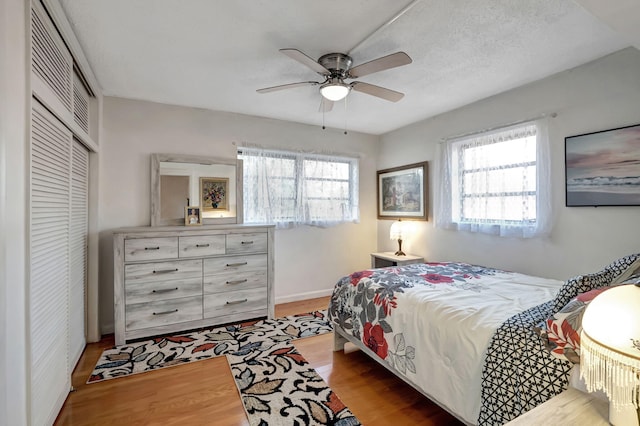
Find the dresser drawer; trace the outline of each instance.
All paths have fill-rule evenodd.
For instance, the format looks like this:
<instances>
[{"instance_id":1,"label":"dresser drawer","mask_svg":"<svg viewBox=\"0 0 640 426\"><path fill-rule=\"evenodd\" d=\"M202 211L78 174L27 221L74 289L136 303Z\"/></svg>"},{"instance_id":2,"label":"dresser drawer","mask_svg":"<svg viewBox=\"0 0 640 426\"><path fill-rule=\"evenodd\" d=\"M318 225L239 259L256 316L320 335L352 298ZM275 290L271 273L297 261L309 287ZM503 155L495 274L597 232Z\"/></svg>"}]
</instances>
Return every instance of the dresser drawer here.
<instances>
[{"instance_id":1,"label":"dresser drawer","mask_svg":"<svg viewBox=\"0 0 640 426\"><path fill-rule=\"evenodd\" d=\"M249 271L257 271L266 270L267 266L267 254L263 255L255 255L235 256L204 259L204 275L225 274L231 272L239 273Z\"/></svg>"},{"instance_id":2,"label":"dresser drawer","mask_svg":"<svg viewBox=\"0 0 640 426\"><path fill-rule=\"evenodd\" d=\"M203 290L205 294L209 294L221 292L236 291L252 288L263 288L266 292L267 284L267 274L266 269L259 271L249 271L237 273L232 272L228 273L205 276L203 284Z\"/></svg>"},{"instance_id":3,"label":"dresser drawer","mask_svg":"<svg viewBox=\"0 0 640 426\"><path fill-rule=\"evenodd\" d=\"M209 318L252 311L255 311L257 317L267 314L267 288L256 288L244 290L204 295L204 317Z\"/></svg>"},{"instance_id":4,"label":"dresser drawer","mask_svg":"<svg viewBox=\"0 0 640 426\"><path fill-rule=\"evenodd\" d=\"M225 254L225 235L207 235L203 236L183 236L179 237L179 257L181 258L217 255Z\"/></svg>"},{"instance_id":5,"label":"dresser drawer","mask_svg":"<svg viewBox=\"0 0 640 426\"><path fill-rule=\"evenodd\" d=\"M202 319L203 315L202 300L202 296L180 298L144 303L126 304L126 329L127 331L178 323Z\"/></svg>"},{"instance_id":6,"label":"dresser drawer","mask_svg":"<svg viewBox=\"0 0 640 426\"><path fill-rule=\"evenodd\" d=\"M125 291L125 303L130 304L172 299L191 296L198 296L202 294L202 280L199 276L198 278L180 279L159 282L155 281L147 282L143 282L135 284L127 284Z\"/></svg>"},{"instance_id":7,"label":"dresser drawer","mask_svg":"<svg viewBox=\"0 0 640 426\"><path fill-rule=\"evenodd\" d=\"M193 278L201 278L202 274L202 259L195 260L187 260L132 264L125 266L125 288L132 284L147 282L159 282Z\"/></svg>"},{"instance_id":8,"label":"dresser drawer","mask_svg":"<svg viewBox=\"0 0 640 426\"><path fill-rule=\"evenodd\" d=\"M150 238L128 239L124 240L124 259L126 262L133 261L140 261L178 258L178 237L160 237L158 238Z\"/></svg>"},{"instance_id":9,"label":"dresser drawer","mask_svg":"<svg viewBox=\"0 0 640 426\"><path fill-rule=\"evenodd\" d=\"M267 233L245 233L243 234L228 234L226 238L226 254L247 253L254 253L267 252Z\"/></svg>"}]
</instances>

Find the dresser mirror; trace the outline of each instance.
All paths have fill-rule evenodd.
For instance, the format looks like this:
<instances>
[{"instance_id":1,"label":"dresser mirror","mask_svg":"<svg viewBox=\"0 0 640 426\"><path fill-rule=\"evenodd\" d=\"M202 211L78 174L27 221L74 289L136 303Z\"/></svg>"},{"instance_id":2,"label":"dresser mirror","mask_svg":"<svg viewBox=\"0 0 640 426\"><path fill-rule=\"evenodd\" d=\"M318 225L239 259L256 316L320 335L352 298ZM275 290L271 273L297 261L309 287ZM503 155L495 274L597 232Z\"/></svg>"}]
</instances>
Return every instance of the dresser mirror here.
<instances>
[{"instance_id":1,"label":"dresser mirror","mask_svg":"<svg viewBox=\"0 0 640 426\"><path fill-rule=\"evenodd\" d=\"M151 154L151 226L181 225L185 223L185 207L196 206L200 207L203 224L233 224L242 223L242 160L196 156L168 154Z\"/></svg>"}]
</instances>

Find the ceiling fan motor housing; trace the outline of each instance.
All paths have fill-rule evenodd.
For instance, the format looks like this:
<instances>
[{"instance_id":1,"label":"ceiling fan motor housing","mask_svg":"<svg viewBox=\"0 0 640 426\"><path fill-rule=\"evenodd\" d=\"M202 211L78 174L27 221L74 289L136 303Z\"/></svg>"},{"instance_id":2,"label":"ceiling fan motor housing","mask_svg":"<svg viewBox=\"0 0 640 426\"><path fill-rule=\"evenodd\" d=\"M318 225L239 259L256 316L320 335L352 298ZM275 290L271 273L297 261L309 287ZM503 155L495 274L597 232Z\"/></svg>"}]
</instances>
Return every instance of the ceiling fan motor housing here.
<instances>
[{"instance_id":1,"label":"ceiling fan motor housing","mask_svg":"<svg viewBox=\"0 0 640 426\"><path fill-rule=\"evenodd\" d=\"M335 77L346 78L348 74L348 70L351 68L352 62L352 58L346 54L338 53L330 53L322 56L318 59L318 63L324 67L331 72L331 77Z\"/></svg>"}]
</instances>

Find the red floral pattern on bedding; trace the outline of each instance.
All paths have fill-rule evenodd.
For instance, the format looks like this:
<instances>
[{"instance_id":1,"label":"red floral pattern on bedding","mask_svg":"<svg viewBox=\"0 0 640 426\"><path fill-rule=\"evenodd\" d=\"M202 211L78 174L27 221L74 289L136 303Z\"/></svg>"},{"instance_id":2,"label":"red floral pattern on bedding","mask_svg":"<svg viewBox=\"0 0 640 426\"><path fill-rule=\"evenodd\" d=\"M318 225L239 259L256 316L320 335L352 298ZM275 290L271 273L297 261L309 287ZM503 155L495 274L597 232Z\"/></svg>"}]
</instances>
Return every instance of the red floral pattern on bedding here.
<instances>
[{"instance_id":1,"label":"red floral pattern on bedding","mask_svg":"<svg viewBox=\"0 0 640 426\"><path fill-rule=\"evenodd\" d=\"M355 272L349 276L350 281L351 285L352 285L356 286L363 278L367 278L373 275L373 271L369 270L363 270L365 271L361 271Z\"/></svg>"},{"instance_id":2,"label":"red floral pattern on bedding","mask_svg":"<svg viewBox=\"0 0 640 426\"><path fill-rule=\"evenodd\" d=\"M582 328L581 324L583 315L589 303L597 296L612 287L603 287L579 294L574 298L558 312L546 319L541 335L545 344L553 356L576 363L580 363L580 335Z\"/></svg>"},{"instance_id":3,"label":"red floral pattern on bedding","mask_svg":"<svg viewBox=\"0 0 640 426\"><path fill-rule=\"evenodd\" d=\"M414 347L405 343L402 330L394 330L387 320L397 307L397 294L403 293L408 289L421 286L435 290L445 285L461 291L481 292L486 288L477 280L482 276L493 275L498 271L489 268L462 263L447 262L443 263L416 264L399 267L390 267L358 271L344 277L337 283L333 293L329 311L330 318L344 330L348 330L354 337L360 340L377 355L403 372L407 370L415 372L413 361L415 354ZM388 342L392 342L391 349Z\"/></svg>"},{"instance_id":4,"label":"red floral pattern on bedding","mask_svg":"<svg viewBox=\"0 0 640 426\"><path fill-rule=\"evenodd\" d=\"M385 339L384 335L384 331L381 326L377 324L373 326L369 321L364 325L363 336L363 343L377 355L382 359L386 359L388 352L388 345Z\"/></svg>"},{"instance_id":5,"label":"red floral pattern on bedding","mask_svg":"<svg viewBox=\"0 0 640 426\"><path fill-rule=\"evenodd\" d=\"M452 283L454 280L450 277L438 274L432 273L428 274L420 275L428 282L434 284L448 283Z\"/></svg>"}]
</instances>

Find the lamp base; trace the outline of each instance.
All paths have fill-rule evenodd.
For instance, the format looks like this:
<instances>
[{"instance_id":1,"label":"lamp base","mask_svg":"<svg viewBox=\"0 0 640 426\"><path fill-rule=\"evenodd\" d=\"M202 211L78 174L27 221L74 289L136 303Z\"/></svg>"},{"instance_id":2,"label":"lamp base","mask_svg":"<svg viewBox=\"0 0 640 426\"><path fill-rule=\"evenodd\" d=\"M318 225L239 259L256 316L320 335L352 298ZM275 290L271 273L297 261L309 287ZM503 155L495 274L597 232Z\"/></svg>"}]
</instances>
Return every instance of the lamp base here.
<instances>
[{"instance_id":1,"label":"lamp base","mask_svg":"<svg viewBox=\"0 0 640 426\"><path fill-rule=\"evenodd\" d=\"M403 256L407 255L402 251L402 240L400 237L398 240L398 249L394 254L397 256Z\"/></svg>"},{"instance_id":2,"label":"lamp base","mask_svg":"<svg viewBox=\"0 0 640 426\"><path fill-rule=\"evenodd\" d=\"M394 255L399 256L404 256L406 255L403 251L399 250L395 252Z\"/></svg>"},{"instance_id":3,"label":"lamp base","mask_svg":"<svg viewBox=\"0 0 640 426\"><path fill-rule=\"evenodd\" d=\"M615 408L614 404L610 403L609 408L609 422L614 426L639 426L639 418L640 414L638 410L632 405L621 407Z\"/></svg>"}]
</instances>

